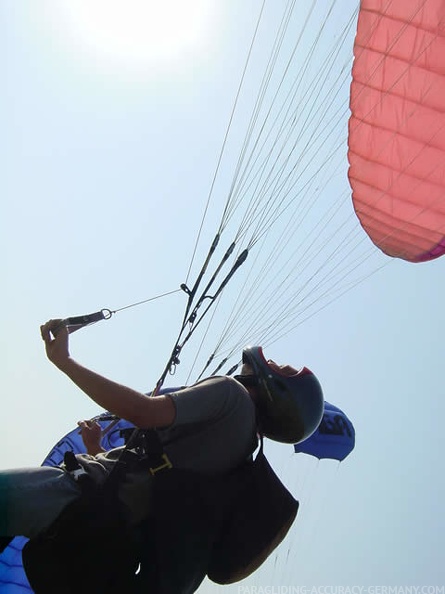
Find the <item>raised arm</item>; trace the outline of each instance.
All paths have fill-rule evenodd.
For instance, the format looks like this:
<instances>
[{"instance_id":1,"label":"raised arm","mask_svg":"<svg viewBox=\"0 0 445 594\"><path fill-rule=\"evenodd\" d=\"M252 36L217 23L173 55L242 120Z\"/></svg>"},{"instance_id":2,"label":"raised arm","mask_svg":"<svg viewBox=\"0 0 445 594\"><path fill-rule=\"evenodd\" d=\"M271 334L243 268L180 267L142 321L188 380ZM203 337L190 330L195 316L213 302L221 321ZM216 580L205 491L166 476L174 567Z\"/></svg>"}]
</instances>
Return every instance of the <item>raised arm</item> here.
<instances>
[{"instance_id":1,"label":"raised arm","mask_svg":"<svg viewBox=\"0 0 445 594\"><path fill-rule=\"evenodd\" d=\"M81 365L71 357L69 350L69 333L65 326L60 327L60 320L50 320L45 324L41 326L41 336L45 343L46 353L49 360L72 380L82 391L101 407L141 428L147 428L166 427L172 424L175 418L175 407L169 395L152 397L148 397L142 393L108 379Z\"/></svg>"}]
</instances>

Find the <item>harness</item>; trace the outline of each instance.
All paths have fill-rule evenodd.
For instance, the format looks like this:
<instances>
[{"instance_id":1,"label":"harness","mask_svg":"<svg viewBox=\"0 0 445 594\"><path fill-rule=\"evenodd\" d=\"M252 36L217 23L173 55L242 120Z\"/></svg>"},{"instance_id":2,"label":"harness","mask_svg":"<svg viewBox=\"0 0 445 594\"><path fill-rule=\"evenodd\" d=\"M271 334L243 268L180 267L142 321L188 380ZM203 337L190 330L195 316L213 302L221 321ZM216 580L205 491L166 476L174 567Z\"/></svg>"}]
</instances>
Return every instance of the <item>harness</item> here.
<instances>
[{"instance_id":1,"label":"harness","mask_svg":"<svg viewBox=\"0 0 445 594\"><path fill-rule=\"evenodd\" d=\"M215 477L173 467L155 430L135 431L130 438L122 455L103 486L94 485L73 454L68 452L65 459L66 468L82 487L82 496L68 507L45 533L27 542L23 550L23 565L35 594L123 594L193 594L206 576L217 583L226 584L240 580L252 573L282 540L295 519L299 504L281 483L264 456L262 438L259 452L234 471ZM119 487L136 473L150 478L150 500L147 506L151 512L135 525L128 522L123 504L119 497Z\"/></svg>"}]
</instances>

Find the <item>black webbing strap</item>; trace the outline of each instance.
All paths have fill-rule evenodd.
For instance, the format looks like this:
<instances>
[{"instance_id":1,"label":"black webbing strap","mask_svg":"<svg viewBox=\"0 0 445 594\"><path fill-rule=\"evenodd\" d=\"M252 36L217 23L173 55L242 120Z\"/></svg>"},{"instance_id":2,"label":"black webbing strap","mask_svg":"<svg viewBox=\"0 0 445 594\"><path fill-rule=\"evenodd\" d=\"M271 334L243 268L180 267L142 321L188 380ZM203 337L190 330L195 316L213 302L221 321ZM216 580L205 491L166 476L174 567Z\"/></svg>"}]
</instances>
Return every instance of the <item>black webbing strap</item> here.
<instances>
[{"instance_id":1,"label":"black webbing strap","mask_svg":"<svg viewBox=\"0 0 445 594\"><path fill-rule=\"evenodd\" d=\"M173 465L165 452L157 431L153 429L143 431L143 433L145 444L145 452L146 460L149 472L153 475L160 471L173 468Z\"/></svg>"},{"instance_id":2,"label":"black webbing strap","mask_svg":"<svg viewBox=\"0 0 445 594\"><path fill-rule=\"evenodd\" d=\"M110 490L117 489L118 485L127 472L131 471L136 466L141 469L145 469L154 476L157 472L173 468L172 464L165 452L157 431L154 429L134 429L120 455L105 482L104 486L105 490Z\"/></svg>"}]
</instances>

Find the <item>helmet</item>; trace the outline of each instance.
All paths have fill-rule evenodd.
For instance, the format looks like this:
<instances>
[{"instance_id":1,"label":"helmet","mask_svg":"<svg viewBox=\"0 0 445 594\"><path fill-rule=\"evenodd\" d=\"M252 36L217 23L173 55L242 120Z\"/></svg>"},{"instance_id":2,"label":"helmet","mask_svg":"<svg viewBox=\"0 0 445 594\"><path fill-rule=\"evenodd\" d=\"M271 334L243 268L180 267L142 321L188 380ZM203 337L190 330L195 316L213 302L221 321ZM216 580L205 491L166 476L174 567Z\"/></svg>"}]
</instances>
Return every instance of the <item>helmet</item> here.
<instances>
[{"instance_id":1,"label":"helmet","mask_svg":"<svg viewBox=\"0 0 445 594\"><path fill-rule=\"evenodd\" d=\"M257 405L261 432L267 437L279 442L296 444L308 438L318 427L323 416L324 402L321 385L314 374L308 368L304 367L293 375L288 375L278 372L271 368L265 358L261 347L246 347L243 352L243 362L251 366L256 377L256 385L258 389Z\"/></svg>"}]
</instances>

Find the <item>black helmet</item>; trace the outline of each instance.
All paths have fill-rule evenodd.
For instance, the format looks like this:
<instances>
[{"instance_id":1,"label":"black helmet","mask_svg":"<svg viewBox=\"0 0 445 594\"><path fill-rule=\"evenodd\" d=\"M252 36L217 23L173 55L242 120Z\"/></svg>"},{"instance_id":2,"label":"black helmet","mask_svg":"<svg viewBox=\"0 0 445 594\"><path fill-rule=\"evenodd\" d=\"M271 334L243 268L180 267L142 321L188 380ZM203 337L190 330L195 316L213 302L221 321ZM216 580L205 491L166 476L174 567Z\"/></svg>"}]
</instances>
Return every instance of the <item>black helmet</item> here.
<instances>
[{"instance_id":1,"label":"black helmet","mask_svg":"<svg viewBox=\"0 0 445 594\"><path fill-rule=\"evenodd\" d=\"M267 437L279 442L296 444L308 438L318 427L323 416L324 404L322 389L316 377L308 368L304 367L293 375L288 375L280 373L271 368L265 358L261 347L248 347L243 350L243 362L251 366L257 379L258 397L256 402L258 409L261 431Z\"/></svg>"}]
</instances>

